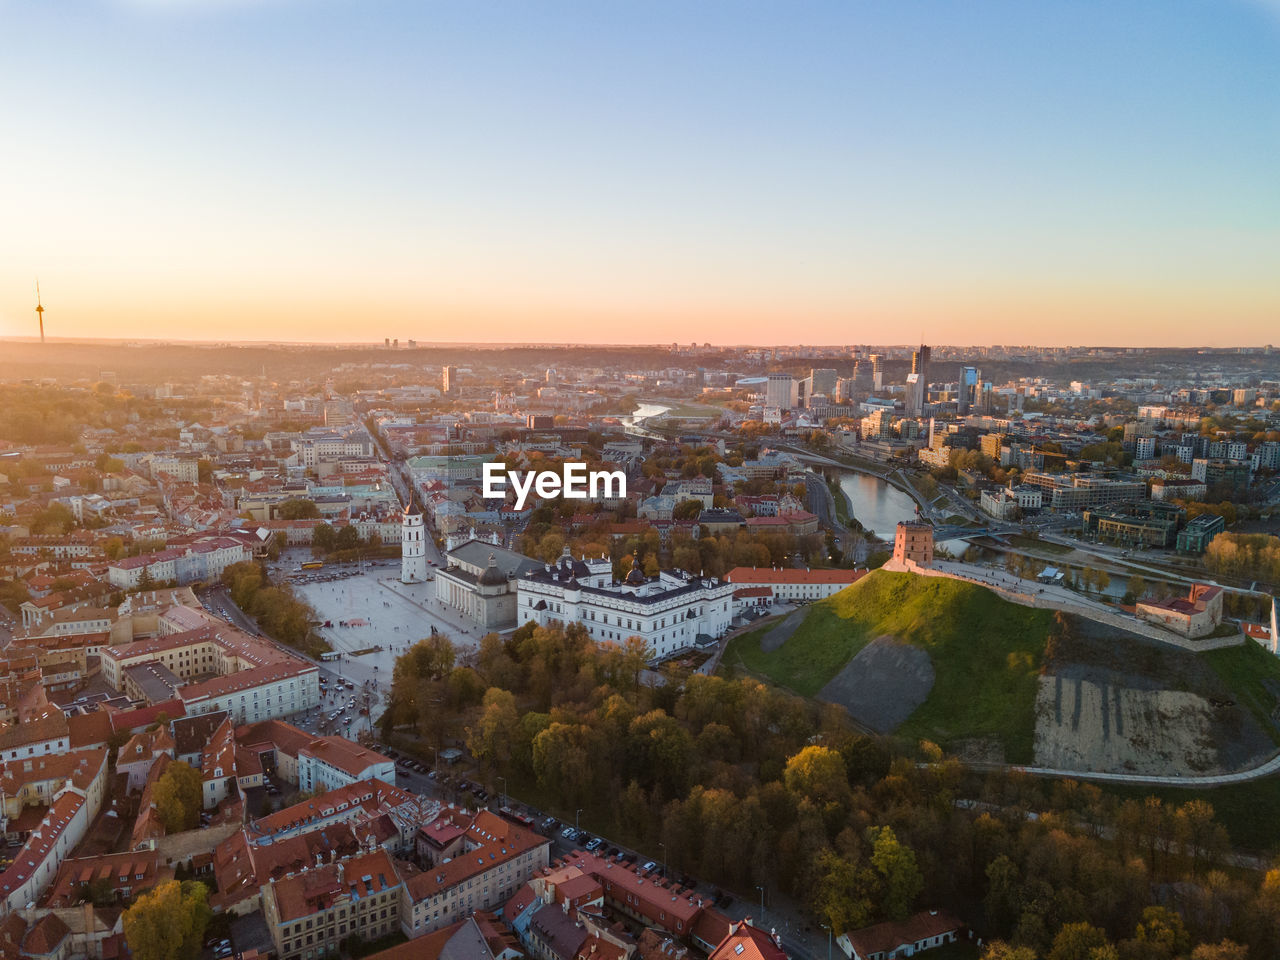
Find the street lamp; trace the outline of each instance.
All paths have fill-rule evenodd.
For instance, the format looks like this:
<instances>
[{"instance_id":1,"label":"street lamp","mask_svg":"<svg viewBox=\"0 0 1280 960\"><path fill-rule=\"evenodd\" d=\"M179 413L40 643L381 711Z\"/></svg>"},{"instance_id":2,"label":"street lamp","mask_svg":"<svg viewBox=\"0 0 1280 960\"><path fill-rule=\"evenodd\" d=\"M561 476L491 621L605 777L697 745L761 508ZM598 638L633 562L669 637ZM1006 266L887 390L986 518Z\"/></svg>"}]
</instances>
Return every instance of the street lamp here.
<instances>
[{"instance_id":1,"label":"street lamp","mask_svg":"<svg viewBox=\"0 0 1280 960\"><path fill-rule=\"evenodd\" d=\"M663 858L663 876L665 880L667 873L666 874L667 867L666 856L665 849L666 851L665 843L659 841L659 845L662 850Z\"/></svg>"},{"instance_id":2,"label":"street lamp","mask_svg":"<svg viewBox=\"0 0 1280 960\"><path fill-rule=\"evenodd\" d=\"M832 928L827 924L820 924L828 933L828 960L831 960L832 954Z\"/></svg>"},{"instance_id":3,"label":"street lamp","mask_svg":"<svg viewBox=\"0 0 1280 960\"><path fill-rule=\"evenodd\" d=\"M503 785L503 788L500 800L500 805L505 807L506 803L507 785L507 778L500 776L496 778L501 781Z\"/></svg>"},{"instance_id":4,"label":"street lamp","mask_svg":"<svg viewBox=\"0 0 1280 960\"><path fill-rule=\"evenodd\" d=\"M763 923L764 918L765 908L764 904L765 898L765 890L764 886L757 886L756 888L761 892L761 919Z\"/></svg>"},{"instance_id":5,"label":"street lamp","mask_svg":"<svg viewBox=\"0 0 1280 960\"><path fill-rule=\"evenodd\" d=\"M583 808L578 808L575 813L575 834L579 832L579 817L581 812Z\"/></svg>"}]
</instances>

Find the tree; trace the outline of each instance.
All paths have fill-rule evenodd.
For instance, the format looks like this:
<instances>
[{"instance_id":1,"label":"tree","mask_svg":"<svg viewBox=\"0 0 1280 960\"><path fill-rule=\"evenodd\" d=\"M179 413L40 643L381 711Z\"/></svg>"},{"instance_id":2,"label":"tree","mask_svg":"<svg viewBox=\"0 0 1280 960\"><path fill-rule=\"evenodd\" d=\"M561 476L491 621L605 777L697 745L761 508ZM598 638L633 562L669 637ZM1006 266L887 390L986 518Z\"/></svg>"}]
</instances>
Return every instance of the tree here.
<instances>
[{"instance_id":1,"label":"tree","mask_svg":"<svg viewBox=\"0 0 1280 960\"><path fill-rule=\"evenodd\" d=\"M788 790L801 797L806 797L820 804L832 802L843 803L848 799L849 791L847 772L843 757L835 750L817 745L809 745L788 760L784 772L784 782Z\"/></svg>"},{"instance_id":2,"label":"tree","mask_svg":"<svg viewBox=\"0 0 1280 960\"><path fill-rule=\"evenodd\" d=\"M201 775L184 762L178 761L170 764L156 783L154 796L158 813L167 833L172 833L192 829L197 826L203 803L203 791Z\"/></svg>"},{"instance_id":3,"label":"tree","mask_svg":"<svg viewBox=\"0 0 1280 960\"><path fill-rule=\"evenodd\" d=\"M909 847L900 843L893 830L887 826L868 828L868 839L872 846L871 863L881 878L882 908L885 915L894 920L905 919L910 913L915 900L925 885L914 851Z\"/></svg>"},{"instance_id":4,"label":"tree","mask_svg":"<svg viewBox=\"0 0 1280 960\"><path fill-rule=\"evenodd\" d=\"M1104 931L1086 922L1067 923L1058 931L1046 960L1095 960L1098 950L1110 946Z\"/></svg>"},{"instance_id":5,"label":"tree","mask_svg":"<svg viewBox=\"0 0 1280 960\"><path fill-rule=\"evenodd\" d=\"M316 556L326 555L334 550L337 536L333 527L327 523L319 523L312 530L312 553Z\"/></svg>"},{"instance_id":6,"label":"tree","mask_svg":"<svg viewBox=\"0 0 1280 960\"><path fill-rule=\"evenodd\" d=\"M76 525L75 517L71 510L61 503L54 503L36 515L30 523L29 528L32 535L62 535L73 529Z\"/></svg>"},{"instance_id":7,"label":"tree","mask_svg":"<svg viewBox=\"0 0 1280 960\"><path fill-rule=\"evenodd\" d=\"M1036 952L1031 947L1023 946L1013 946L1004 941L997 940L992 942L987 946L982 955L982 960L1037 960Z\"/></svg>"},{"instance_id":8,"label":"tree","mask_svg":"<svg viewBox=\"0 0 1280 960\"><path fill-rule=\"evenodd\" d=\"M301 498L292 498L280 504L277 509L278 518L282 520L316 519L320 517L319 509L315 502L309 499Z\"/></svg>"},{"instance_id":9,"label":"tree","mask_svg":"<svg viewBox=\"0 0 1280 960\"><path fill-rule=\"evenodd\" d=\"M1183 953L1189 946L1189 937L1181 916L1164 906L1149 906L1143 910L1141 921L1136 926L1134 940L1138 946L1137 953L1151 960L1168 960Z\"/></svg>"},{"instance_id":10,"label":"tree","mask_svg":"<svg viewBox=\"0 0 1280 960\"><path fill-rule=\"evenodd\" d=\"M510 761L520 722L520 716L513 693L492 686L484 694L481 714L474 728L468 730L467 747L477 758L493 761L502 769Z\"/></svg>"},{"instance_id":11,"label":"tree","mask_svg":"<svg viewBox=\"0 0 1280 960\"><path fill-rule=\"evenodd\" d=\"M1224 940L1216 944L1201 944L1194 949L1190 956L1190 960L1247 960L1249 952L1246 947L1228 940Z\"/></svg>"},{"instance_id":12,"label":"tree","mask_svg":"<svg viewBox=\"0 0 1280 960\"><path fill-rule=\"evenodd\" d=\"M138 901L123 914L123 926L126 939L135 960L184 960L199 954L202 937L212 914L207 902L207 888L200 882L168 880L139 896Z\"/></svg>"},{"instance_id":13,"label":"tree","mask_svg":"<svg viewBox=\"0 0 1280 960\"><path fill-rule=\"evenodd\" d=\"M701 511L701 501L692 499L682 501L674 506L672 515L674 520L695 520L699 515Z\"/></svg>"},{"instance_id":14,"label":"tree","mask_svg":"<svg viewBox=\"0 0 1280 960\"><path fill-rule=\"evenodd\" d=\"M814 894L814 905L830 929L838 933L866 926L871 922L873 908L867 893L874 881L859 870L856 864L825 848L819 854L817 863L820 875Z\"/></svg>"},{"instance_id":15,"label":"tree","mask_svg":"<svg viewBox=\"0 0 1280 960\"><path fill-rule=\"evenodd\" d=\"M448 637L442 634L437 634L417 641L402 657L397 659L396 669L399 670L401 660L405 660L410 666L414 675L420 679L441 679L451 672L456 661L456 650Z\"/></svg>"}]
</instances>

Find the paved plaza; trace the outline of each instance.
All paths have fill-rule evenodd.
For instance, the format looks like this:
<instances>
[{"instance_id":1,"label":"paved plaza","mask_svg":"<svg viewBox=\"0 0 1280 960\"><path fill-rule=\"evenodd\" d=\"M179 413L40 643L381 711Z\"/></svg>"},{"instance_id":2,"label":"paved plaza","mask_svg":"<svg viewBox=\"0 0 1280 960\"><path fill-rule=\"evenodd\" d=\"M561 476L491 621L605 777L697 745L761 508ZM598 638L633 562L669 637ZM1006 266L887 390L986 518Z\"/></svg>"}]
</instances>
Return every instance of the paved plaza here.
<instances>
[{"instance_id":1,"label":"paved plaza","mask_svg":"<svg viewBox=\"0 0 1280 960\"><path fill-rule=\"evenodd\" d=\"M293 583L294 592L312 606L320 620L332 622L332 627L319 626L316 630L335 650L347 655L342 661L329 664L339 675L360 684L372 680L383 690L389 689L395 658L418 640L430 635L432 627L451 638L461 653L475 649L484 631L476 624L435 600L435 582L405 585L399 581L399 561L367 567L363 572L325 582ZM382 646L380 651L351 656L355 651Z\"/></svg>"}]
</instances>

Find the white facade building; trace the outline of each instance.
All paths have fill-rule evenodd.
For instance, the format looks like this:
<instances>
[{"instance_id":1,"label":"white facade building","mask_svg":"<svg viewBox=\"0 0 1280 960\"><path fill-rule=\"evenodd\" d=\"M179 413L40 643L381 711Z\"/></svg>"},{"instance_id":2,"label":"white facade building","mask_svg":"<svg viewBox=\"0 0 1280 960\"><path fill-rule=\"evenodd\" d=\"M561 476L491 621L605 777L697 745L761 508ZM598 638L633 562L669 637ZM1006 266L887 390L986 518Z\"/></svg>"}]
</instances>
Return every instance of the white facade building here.
<instances>
[{"instance_id":1,"label":"white facade building","mask_svg":"<svg viewBox=\"0 0 1280 960\"><path fill-rule=\"evenodd\" d=\"M647 579L636 564L623 583L613 583L611 564L607 559L579 561L566 554L556 565L525 573L517 583L518 604L517 621L546 625L553 621L582 624L595 641L621 644L634 635L646 642L652 659L663 659L695 645L700 638L719 638L728 629L733 615L734 585L714 578L697 577L679 570L662 572L656 579Z\"/></svg>"}]
</instances>

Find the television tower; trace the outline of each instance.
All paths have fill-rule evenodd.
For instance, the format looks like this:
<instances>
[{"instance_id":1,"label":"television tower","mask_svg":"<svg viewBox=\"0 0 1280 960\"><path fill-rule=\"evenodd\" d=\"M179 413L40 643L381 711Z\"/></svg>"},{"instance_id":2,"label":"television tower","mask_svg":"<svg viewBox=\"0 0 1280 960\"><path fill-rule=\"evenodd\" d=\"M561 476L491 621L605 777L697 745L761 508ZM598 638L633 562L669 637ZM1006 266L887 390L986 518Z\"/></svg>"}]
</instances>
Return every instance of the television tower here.
<instances>
[{"instance_id":1,"label":"television tower","mask_svg":"<svg viewBox=\"0 0 1280 960\"><path fill-rule=\"evenodd\" d=\"M36 310L39 322L40 336L41 343L45 344L45 338L43 326L43 315L44 309L41 302L38 281L37 279L37 306Z\"/></svg>"}]
</instances>

